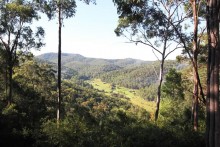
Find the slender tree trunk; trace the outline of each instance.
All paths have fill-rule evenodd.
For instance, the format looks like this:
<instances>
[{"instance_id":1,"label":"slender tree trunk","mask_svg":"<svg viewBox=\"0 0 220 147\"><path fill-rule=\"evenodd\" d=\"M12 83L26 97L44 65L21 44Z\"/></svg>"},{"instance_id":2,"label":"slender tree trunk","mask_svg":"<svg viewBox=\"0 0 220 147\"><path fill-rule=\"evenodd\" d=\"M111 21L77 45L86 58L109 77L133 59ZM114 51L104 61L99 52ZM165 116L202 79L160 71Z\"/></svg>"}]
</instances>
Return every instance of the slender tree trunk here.
<instances>
[{"instance_id":1,"label":"slender tree trunk","mask_svg":"<svg viewBox=\"0 0 220 147\"><path fill-rule=\"evenodd\" d=\"M155 120L156 122L159 116L160 103L161 97L161 88L163 80L164 69L164 65L166 57L165 55L166 55L167 44L168 36L168 34L167 36L169 30L170 24L168 24L165 31L165 37L163 47L163 51L161 55L162 56L161 58L160 71L159 80L159 84L157 90L157 96L156 107L155 116ZM170 19L170 14L168 14L169 16L169 21Z\"/></svg>"},{"instance_id":2,"label":"slender tree trunk","mask_svg":"<svg viewBox=\"0 0 220 147\"><path fill-rule=\"evenodd\" d=\"M61 93L61 34L62 22L61 18L62 20L61 15L61 5L59 5L58 16L59 25L58 38L58 43L59 41L58 46L58 97L57 102L58 100L57 116L57 122L59 123L60 118L61 104L61 98L62 100Z\"/></svg>"},{"instance_id":3,"label":"slender tree trunk","mask_svg":"<svg viewBox=\"0 0 220 147\"><path fill-rule=\"evenodd\" d=\"M165 55L167 47L167 36L166 36L165 37L163 51L161 55L162 55L162 57L160 67L159 83L157 90L157 99L156 106L155 117L155 121L157 121L159 114L160 105L161 95L161 88L163 80L164 68L165 59ZM166 30L166 35L167 35L167 32L169 27L167 27Z\"/></svg>"},{"instance_id":4,"label":"slender tree trunk","mask_svg":"<svg viewBox=\"0 0 220 147\"><path fill-rule=\"evenodd\" d=\"M9 88L8 92L9 90L8 94L9 92L8 99L8 104L9 106L12 102L12 93L13 85L12 81L13 69L11 65L9 67Z\"/></svg>"},{"instance_id":5,"label":"slender tree trunk","mask_svg":"<svg viewBox=\"0 0 220 147\"><path fill-rule=\"evenodd\" d=\"M219 1L217 0L207 0L207 33L209 38L208 39L208 48L209 52L208 56L207 75L207 120L206 125L207 123L206 133L207 137L206 138L206 146L209 147L219 147L220 145L220 129L219 98L219 57L220 59L219 50L219 22L218 18L219 14Z\"/></svg>"},{"instance_id":6,"label":"slender tree trunk","mask_svg":"<svg viewBox=\"0 0 220 147\"><path fill-rule=\"evenodd\" d=\"M159 114L160 103L161 97L161 87L163 79L163 75L164 65L164 60L166 59L163 58L160 65L160 71L159 80L159 84L157 90L157 97L156 106L155 117L155 121L157 121Z\"/></svg>"},{"instance_id":7,"label":"slender tree trunk","mask_svg":"<svg viewBox=\"0 0 220 147\"><path fill-rule=\"evenodd\" d=\"M194 69L195 69L195 65L193 61L193 57L192 57L189 49L187 45L187 43L184 39L183 35L182 34L177 28L172 21L168 20L171 25L171 27L172 25L175 32L176 32L178 37L179 37L180 41L183 45L183 47L186 51L192 63ZM205 105L206 101L202 86L198 72L198 70L194 70L196 71L195 74L196 72L199 87L201 96L202 96L202 100Z\"/></svg>"},{"instance_id":8,"label":"slender tree trunk","mask_svg":"<svg viewBox=\"0 0 220 147\"><path fill-rule=\"evenodd\" d=\"M198 129L198 106L199 108L198 99L198 77L200 76L197 76L198 70L198 63L197 59L199 47L198 49L198 15L197 0L193 0L195 1L191 1L191 3L193 11L194 28L194 32L193 45L193 60L192 60L194 64L193 69L193 80L194 84L193 95L193 109L192 113L193 123L193 127L194 131L197 131Z\"/></svg>"},{"instance_id":9,"label":"slender tree trunk","mask_svg":"<svg viewBox=\"0 0 220 147\"><path fill-rule=\"evenodd\" d=\"M5 98L7 102L8 99L8 65L6 62L5 71Z\"/></svg>"},{"instance_id":10,"label":"slender tree trunk","mask_svg":"<svg viewBox=\"0 0 220 147\"><path fill-rule=\"evenodd\" d=\"M12 81L13 82L12 78L13 74L13 69L12 58L10 54L8 54L7 61L8 59L7 63L8 63L6 71L7 71L6 74L7 72L6 81L7 79L6 84L7 82L6 86L6 90L7 100L8 106L11 105L12 101L12 93L13 85Z\"/></svg>"},{"instance_id":11,"label":"slender tree trunk","mask_svg":"<svg viewBox=\"0 0 220 147\"><path fill-rule=\"evenodd\" d=\"M198 82L196 74L196 71L194 71L198 68L194 69L193 70L194 83L193 96L193 109L192 113L193 117L192 116L193 120L193 127L194 131L197 131L198 129L198 106L199 108L198 99ZM196 66L197 68L197 63Z\"/></svg>"}]
</instances>

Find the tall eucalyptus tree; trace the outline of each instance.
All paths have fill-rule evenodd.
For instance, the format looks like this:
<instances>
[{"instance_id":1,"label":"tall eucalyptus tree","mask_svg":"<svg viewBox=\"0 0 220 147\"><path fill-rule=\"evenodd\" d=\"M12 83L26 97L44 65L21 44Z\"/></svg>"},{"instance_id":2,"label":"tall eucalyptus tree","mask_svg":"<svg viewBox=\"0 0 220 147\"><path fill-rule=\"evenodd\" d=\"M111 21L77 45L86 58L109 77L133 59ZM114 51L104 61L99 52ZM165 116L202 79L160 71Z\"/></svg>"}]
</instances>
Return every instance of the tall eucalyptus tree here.
<instances>
[{"instance_id":1,"label":"tall eucalyptus tree","mask_svg":"<svg viewBox=\"0 0 220 147\"><path fill-rule=\"evenodd\" d=\"M126 37L129 41L137 44L140 43L152 48L152 50L160 55L160 58L158 57L161 63L160 66L160 74L158 79L159 81L157 93L157 100L155 116L155 120L158 119L160 103L161 95L161 85L162 85L164 70L163 72L165 59L174 51L180 47L177 41L175 45L171 45L174 40L178 40L174 29L170 22L175 21L175 14L180 12L180 5L174 5L175 1L169 1L163 0L151 1L141 0L137 1L129 0L123 1L125 0L113 0L117 8L119 16L119 23L115 31L118 36L122 36ZM180 24L176 26L178 29L182 29ZM179 2L182 3L184 2Z\"/></svg>"},{"instance_id":2,"label":"tall eucalyptus tree","mask_svg":"<svg viewBox=\"0 0 220 147\"><path fill-rule=\"evenodd\" d=\"M62 97L61 82L61 58L62 52L61 54L62 36L62 32L63 20L66 19L70 18L74 16L76 11L76 1L74 0L37 0L37 2L43 4L44 10L44 11L47 15L49 19L53 19L53 18L57 17L58 21L58 80L57 84L58 94L57 103L58 101L57 116L57 122L59 122L61 115L60 116L61 106ZM79 0L84 2L87 4L89 4L91 2L96 2L93 0Z\"/></svg>"},{"instance_id":3,"label":"tall eucalyptus tree","mask_svg":"<svg viewBox=\"0 0 220 147\"><path fill-rule=\"evenodd\" d=\"M37 11L37 10L31 1L25 0L1 0L0 3L0 44L2 45L2 49L4 52L5 57L4 57L6 65L6 88L7 94L6 98L9 106L12 102L12 94L13 82L12 77L13 73L13 69L16 64L17 60L17 51L20 50L26 52L33 48L39 49L42 45L43 47L42 39L44 35L44 30L40 27L37 28L35 34L33 31L31 27L30 26L33 20L38 20L39 18Z\"/></svg>"},{"instance_id":4,"label":"tall eucalyptus tree","mask_svg":"<svg viewBox=\"0 0 220 147\"><path fill-rule=\"evenodd\" d=\"M58 95L57 102L58 106L57 107L57 122L59 122L60 118L61 102L62 98L61 93L61 53L62 33L63 19L66 18L66 19L74 16L76 11L76 4L75 0L49 0L44 1L44 0L39 2L42 4L45 9L43 10L47 15L49 19L54 19L56 16L58 20L58 70L57 87Z\"/></svg>"},{"instance_id":5,"label":"tall eucalyptus tree","mask_svg":"<svg viewBox=\"0 0 220 147\"><path fill-rule=\"evenodd\" d=\"M204 53L204 47L202 47L204 44L204 38L205 34L204 33L206 29L206 28L202 22L204 22L205 16L205 1L203 0L192 0L184 2L185 7L189 12L189 18L192 18L193 26L192 30L189 28L190 31L193 36L190 40L184 39L185 32L182 30L175 29L176 32L180 40L183 47L183 53L187 55L191 62L193 71L193 96L192 101L193 99L192 108L192 112L193 128L196 132L198 129L198 119L199 101L199 97L202 103L205 104L206 100L205 101L205 96L200 77L198 70L199 66L198 60L199 56L203 51Z\"/></svg>"}]
</instances>

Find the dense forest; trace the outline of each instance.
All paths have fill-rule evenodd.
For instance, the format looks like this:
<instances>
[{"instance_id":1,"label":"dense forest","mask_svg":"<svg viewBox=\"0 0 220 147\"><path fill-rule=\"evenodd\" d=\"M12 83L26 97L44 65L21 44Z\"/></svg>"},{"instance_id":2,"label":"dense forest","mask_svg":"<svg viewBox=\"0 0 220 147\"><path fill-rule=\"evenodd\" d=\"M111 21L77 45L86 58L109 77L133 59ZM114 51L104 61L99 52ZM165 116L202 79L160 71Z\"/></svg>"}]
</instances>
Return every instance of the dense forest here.
<instances>
[{"instance_id":1,"label":"dense forest","mask_svg":"<svg viewBox=\"0 0 220 147\"><path fill-rule=\"evenodd\" d=\"M202 1L197 0L185 1L170 1L160 0L156 1L136 0L112 0L118 13L118 25L115 30L117 36L126 37L132 43L145 45L152 48L157 54L158 61L145 61L133 59L105 59L89 58L76 54L61 53L62 28L65 20L74 16L77 8L75 0L0 0L0 7L0 142L0 146L57 146L61 147L84 146L119 146L126 147L130 146L159 147L220 147L219 86L219 4L217 0ZM38 56L34 56L31 50L40 48L46 44L43 40L46 31L40 26L34 29L31 22L39 20L41 15L46 15L50 21L56 18L58 22L58 53L48 53ZM177 49L181 49L183 53L174 60L167 60L168 56ZM86 4L97 4L92 0L79 0Z\"/></svg>"},{"instance_id":2,"label":"dense forest","mask_svg":"<svg viewBox=\"0 0 220 147\"><path fill-rule=\"evenodd\" d=\"M156 82L159 74L159 61L146 61L131 59L123 59L111 60L105 59L87 58L80 55L63 53L62 56L63 74L70 72L71 76L79 76L77 77L83 80L86 80L94 78L99 78L103 81L108 83L112 83L129 88L134 89L138 89L143 88L152 84ZM46 61L56 65L57 63L57 53L48 53L37 56L40 62ZM187 62L179 63L172 61L167 61L165 65L165 74L171 68L175 68L179 70L187 66L188 64Z\"/></svg>"}]
</instances>

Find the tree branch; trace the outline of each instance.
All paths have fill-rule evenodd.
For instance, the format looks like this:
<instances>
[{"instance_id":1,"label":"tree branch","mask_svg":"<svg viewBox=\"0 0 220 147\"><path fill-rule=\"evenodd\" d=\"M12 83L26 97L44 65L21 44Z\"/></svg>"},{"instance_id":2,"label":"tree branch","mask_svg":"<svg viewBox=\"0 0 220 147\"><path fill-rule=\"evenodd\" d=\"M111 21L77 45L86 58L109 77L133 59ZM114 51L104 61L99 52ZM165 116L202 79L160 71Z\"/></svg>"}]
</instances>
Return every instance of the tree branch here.
<instances>
[{"instance_id":1,"label":"tree branch","mask_svg":"<svg viewBox=\"0 0 220 147\"><path fill-rule=\"evenodd\" d=\"M8 50L8 44L4 41L2 37L0 35L0 39L6 50L7 48Z\"/></svg>"}]
</instances>

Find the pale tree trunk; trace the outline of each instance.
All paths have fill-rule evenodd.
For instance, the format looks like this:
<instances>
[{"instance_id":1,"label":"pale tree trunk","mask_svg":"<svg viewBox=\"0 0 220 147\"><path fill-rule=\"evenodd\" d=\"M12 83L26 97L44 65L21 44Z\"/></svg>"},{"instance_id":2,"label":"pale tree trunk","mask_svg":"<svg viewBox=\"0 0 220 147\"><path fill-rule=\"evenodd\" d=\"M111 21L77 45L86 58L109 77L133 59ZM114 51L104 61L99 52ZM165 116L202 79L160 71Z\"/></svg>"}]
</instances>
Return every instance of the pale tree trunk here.
<instances>
[{"instance_id":1,"label":"pale tree trunk","mask_svg":"<svg viewBox=\"0 0 220 147\"><path fill-rule=\"evenodd\" d=\"M155 121L157 121L159 114L160 103L161 97L161 87L163 79L164 64L164 60L166 59L162 59L160 66L160 71L159 80L159 84L157 90L157 97L156 106L155 117Z\"/></svg>"},{"instance_id":2,"label":"pale tree trunk","mask_svg":"<svg viewBox=\"0 0 220 147\"><path fill-rule=\"evenodd\" d=\"M161 88L163 80L164 69L164 65L166 57L165 54L166 54L167 44L167 34L169 26L169 24L167 28L166 27L166 32L164 33L166 33L164 42L163 51L161 55L162 56L160 66L160 71L159 80L159 84L157 90L157 96L156 107L155 116L155 120L156 122L159 116L160 103L161 99Z\"/></svg>"},{"instance_id":3,"label":"pale tree trunk","mask_svg":"<svg viewBox=\"0 0 220 147\"><path fill-rule=\"evenodd\" d=\"M193 0L195 1L191 1L191 5L193 10L194 29L193 47L193 65L194 63L193 70L193 82L194 86L193 93L193 109L192 113L193 123L193 127L194 131L197 131L198 129L198 106L199 108L198 99L199 99L198 92L198 77L200 76L197 76L198 70L198 65L197 61L198 51L199 50L198 45L199 47L198 40L198 15L197 0Z\"/></svg>"},{"instance_id":4,"label":"pale tree trunk","mask_svg":"<svg viewBox=\"0 0 220 147\"><path fill-rule=\"evenodd\" d=\"M192 84L194 84L193 88L194 86L193 93L193 108L192 113L193 123L193 127L194 131L197 131L198 129L198 110L199 106L198 101L198 82L195 69L194 67L193 72L193 77L194 83ZM197 68L197 63L196 65L196 70Z\"/></svg>"},{"instance_id":5,"label":"pale tree trunk","mask_svg":"<svg viewBox=\"0 0 220 147\"><path fill-rule=\"evenodd\" d=\"M219 107L219 56L219 26L219 22L218 18L219 14L219 1L217 0L207 0L207 24L208 44L208 48L209 52L208 56L207 75L207 117L206 142L206 146L209 147L219 147L220 145L220 123L219 118L220 120Z\"/></svg>"},{"instance_id":6,"label":"pale tree trunk","mask_svg":"<svg viewBox=\"0 0 220 147\"><path fill-rule=\"evenodd\" d=\"M161 97L161 88L163 80L164 69L164 65L166 57L167 57L166 55L167 45L168 37L168 33L170 25L170 23L168 23L167 27L166 27L164 39L163 50L161 53L161 59L160 68L159 83L157 90L157 96L156 107L155 116L155 120L156 122L159 116L160 105ZM168 19L170 22L170 12L168 12L168 17L169 15Z\"/></svg>"},{"instance_id":7,"label":"pale tree trunk","mask_svg":"<svg viewBox=\"0 0 220 147\"><path fill-rule=\"evenodd\" d=\"M61 18L62 20L61 15L61 5L59 5L58 16L59 25L58 36L58 43L59 41L58 46L58 96L57 103L58 101L57 116L57 123L59 123L61 110L61 98L62 100L61 95L61 34L62 22Z\"/></svg>"}]
</instances>

